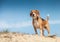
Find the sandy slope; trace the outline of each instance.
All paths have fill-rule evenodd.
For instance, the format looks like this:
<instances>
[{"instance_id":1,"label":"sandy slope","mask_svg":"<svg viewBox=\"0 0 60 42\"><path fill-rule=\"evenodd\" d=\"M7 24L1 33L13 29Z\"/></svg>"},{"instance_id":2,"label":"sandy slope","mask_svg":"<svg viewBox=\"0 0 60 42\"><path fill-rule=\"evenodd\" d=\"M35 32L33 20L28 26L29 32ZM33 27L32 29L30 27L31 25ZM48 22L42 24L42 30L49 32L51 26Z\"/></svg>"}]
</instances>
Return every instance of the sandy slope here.
<instances>
[{"instance_id":1,"label":"sandy slope","mask_svg":"<svg viewBox=\"0 0 60 42\"><path fill-rule=\"evenodd\" d=\"M41 37L37 35L31 35L27 34L15 33L0 33L0 42L60 42L60 38L58 37L54 38L48 37Z\"/></svg>"}]
</instances>

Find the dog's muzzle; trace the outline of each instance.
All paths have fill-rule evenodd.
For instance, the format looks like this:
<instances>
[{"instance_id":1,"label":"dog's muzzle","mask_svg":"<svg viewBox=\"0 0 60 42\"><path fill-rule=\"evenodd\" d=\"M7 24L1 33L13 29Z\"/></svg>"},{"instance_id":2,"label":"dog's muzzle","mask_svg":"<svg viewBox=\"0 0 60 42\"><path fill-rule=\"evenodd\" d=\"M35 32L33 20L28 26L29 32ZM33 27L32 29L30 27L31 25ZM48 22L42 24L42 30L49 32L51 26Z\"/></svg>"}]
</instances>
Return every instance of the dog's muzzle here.
<instances>
[{"instance_id":1,"label":"dog's muzzle","mask_svg":"<svg viewBox=\"0 0 60 42\"><path fill-rule=\"evenodd\" d=\"M36 17L36 14L32 12L30 15L30 16L35 17Z\"/></svg>"}]
</instances>

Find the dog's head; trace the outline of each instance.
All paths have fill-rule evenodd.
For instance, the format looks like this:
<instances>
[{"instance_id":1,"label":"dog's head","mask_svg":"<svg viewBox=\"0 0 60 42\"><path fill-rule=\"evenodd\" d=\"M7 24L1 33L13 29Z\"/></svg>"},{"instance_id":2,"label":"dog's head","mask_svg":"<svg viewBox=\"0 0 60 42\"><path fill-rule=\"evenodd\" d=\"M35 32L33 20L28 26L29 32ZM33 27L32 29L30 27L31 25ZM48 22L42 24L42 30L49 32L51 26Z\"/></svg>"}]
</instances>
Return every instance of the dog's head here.
<instances>
[{"instance_id":1,"label":"dog's head","mask_svg":"<svg viewBox=\"0 0 60 42\"><path fill-rule=\"evenodd\" d=\"M30 16L34 19L38 17L39 17L39 11L37 10L33 10L30 12Z\"/></svg>"}]
</instances>

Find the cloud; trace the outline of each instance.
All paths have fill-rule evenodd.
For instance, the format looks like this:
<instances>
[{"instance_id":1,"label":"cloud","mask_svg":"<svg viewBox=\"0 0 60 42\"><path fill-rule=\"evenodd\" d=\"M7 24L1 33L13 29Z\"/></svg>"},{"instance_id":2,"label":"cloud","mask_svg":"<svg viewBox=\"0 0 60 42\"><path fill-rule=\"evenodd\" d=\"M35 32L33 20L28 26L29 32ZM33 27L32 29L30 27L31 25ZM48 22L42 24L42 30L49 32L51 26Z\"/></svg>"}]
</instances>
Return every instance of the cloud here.
<instances>
[{"instance_id":1,"label":"cloud","mask_svg":"<svg viewBox=\"0 0 60 42\"><path fill-rule=\"evenodd\" d=\"M52 24L60 24L60 20L50 20L49 23Z\"/></svg>"},{"instance_id":2,"label":"cloud","mask_svg":"<svg viewBox=\"0 0 60 42\"><path fill-rule=\"evenodd\" d=\"M26 21L13 23L8 23L5 21L0 21L0 28L16 28L27 27L32 26L32 22L30 21ZM49 22L49 23L55 25L56 24L60 24L60 20L52 20L50 21Z\"/></svg>"},{"instance_id":3,"label":"cloud","mask_svg":"<svg viewBox=\"0 0 60 42\"><path fill-rule=\"evenodd\" d=\"M16 28L27 27L32 25L31 22L32 21L26 21L28 22L23 21L25 22L20 22L12 23L8 23L4 21L5 22L0 22L0 28Z\"/></svg>"}]
</instances>

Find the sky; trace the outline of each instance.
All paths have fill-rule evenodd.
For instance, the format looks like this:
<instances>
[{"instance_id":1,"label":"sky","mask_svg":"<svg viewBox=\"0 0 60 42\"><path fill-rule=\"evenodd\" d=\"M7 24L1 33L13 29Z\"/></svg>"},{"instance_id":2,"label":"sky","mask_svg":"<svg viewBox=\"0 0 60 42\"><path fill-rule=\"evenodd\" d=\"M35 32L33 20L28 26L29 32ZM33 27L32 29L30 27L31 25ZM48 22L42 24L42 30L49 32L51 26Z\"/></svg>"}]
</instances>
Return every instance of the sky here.
<instances>
[{"instance_id":1,"label":"sky","mask_svg":"<svg viewBox=\"0 0 60 42\"><path fill-rule=\"evenodd\" d=\"M60 1L58 0L0 0L0 31L2 31L6 29L7 29L11 32L20 32L32 34L35 34L32 24L32 18L30 16L30 11L33 10L39 10L40 14L41 17L45 19L46 19L46 16L49 15L49 19L50 29L50 34L52 35L57 34L55 35L60 36L60 32L59 34L60 30ZM45 31L45 35L47 35L48 34L46 30ZM40 34L40 30L37 30L39 34Z\"/></svg>"}]
</instances>

